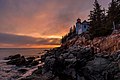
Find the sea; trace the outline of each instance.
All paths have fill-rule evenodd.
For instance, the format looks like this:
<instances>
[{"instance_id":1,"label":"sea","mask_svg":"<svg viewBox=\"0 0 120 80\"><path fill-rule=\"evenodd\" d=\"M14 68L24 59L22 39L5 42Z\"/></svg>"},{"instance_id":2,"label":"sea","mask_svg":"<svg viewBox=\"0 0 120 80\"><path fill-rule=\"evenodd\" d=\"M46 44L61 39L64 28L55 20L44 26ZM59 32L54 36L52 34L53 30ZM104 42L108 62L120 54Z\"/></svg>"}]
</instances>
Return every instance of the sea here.
<instances>
[{"instance_id":1,"label":"sea","mask_svg":"<svg viewBox=\"0 0 120 80\"><path fill-rule=\"evenodd\" d=\"M0 60L5 59L3 58L7 57L11 55L20 54L26 57L31 56L41 56L44 52L44 50L48 50L49 49L45 49L41 48L42 49L38 48L0 48Z\"/></svg>"},{"instance_id":2,"label":"sea","mask_svg":"<svg viewBox=\"0 0 120 80\"><path fill-rule=\"evenodd\" d=\"M19 79L24 78L32 74L33 71L37 69L37 67L41 65L40 63L39 65L28 68L24 67L25 66L21 67L18 67L14 65L8 65L6 64L7 60L4 60L4 58L12 55L19 54L20 54L26 57L33 56L39 56L39 57L44 54L45 50L50 50L48 49L42 49L36 48L38 49L34 48L0 48L0 80L21 80ZM19 69L27 69L28 71L27 72L23 74L18 72Z\"/></svg>"}]
</instances>

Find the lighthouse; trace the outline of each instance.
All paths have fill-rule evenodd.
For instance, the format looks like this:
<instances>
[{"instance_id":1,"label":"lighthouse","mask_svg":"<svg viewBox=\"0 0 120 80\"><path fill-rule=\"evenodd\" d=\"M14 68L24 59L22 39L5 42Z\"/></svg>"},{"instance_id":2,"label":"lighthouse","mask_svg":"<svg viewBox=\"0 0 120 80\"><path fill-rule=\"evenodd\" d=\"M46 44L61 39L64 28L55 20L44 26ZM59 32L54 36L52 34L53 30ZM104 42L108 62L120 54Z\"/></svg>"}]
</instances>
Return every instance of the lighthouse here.
<instances>
[{"instance_id":1,"label":"lighthouse","mask_svg":"<svg viewBox=\"0 0 120 80\"><path fill-rule=\"evenodd\" d=\"M78 18L76 24L76 34L81 34L82 33L81 24L81 19Z\"/></svg>"},{"instance_id":2,"label":"lighthouse","mask_svg":"<svg viewBox=\"0 0 120 80\"><path fill-rule=\"evenodd\" d=\"M82 32L86 32L88 30L89 26L89 21L88 23L85 19L82 23L81 21L82 20L78 18L76 24L76 34L79 34L77 35L84 33Z\"/></svg>"}]
</instances>

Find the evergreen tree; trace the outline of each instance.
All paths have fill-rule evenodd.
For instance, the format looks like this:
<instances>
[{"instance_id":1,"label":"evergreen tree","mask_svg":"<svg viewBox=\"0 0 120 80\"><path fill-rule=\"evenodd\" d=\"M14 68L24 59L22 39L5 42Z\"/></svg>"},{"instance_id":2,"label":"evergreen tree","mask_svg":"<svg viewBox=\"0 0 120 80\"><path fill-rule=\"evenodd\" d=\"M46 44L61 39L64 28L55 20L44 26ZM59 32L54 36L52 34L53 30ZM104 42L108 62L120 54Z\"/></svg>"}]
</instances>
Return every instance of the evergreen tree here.
<instances>
[{"instance_id":1,"label":"evergreen tree","mask_svg":"<svg viewBox=\"0 0 120 80\"><path fill-rule=\"evenodd\" d=\"M62 36L61 42L62 44L66 42L66 41L72 39L75 35L76 37L76 27L74 26L70 28L69 33L64 36Z\"/></svg>"},{"instance_id":2,"label":"evergreen tree","mask_svg":"<svg viewBox=\"0 0 120 80\"><path fill-rule=\"evenodd\" d=\"M117 18L116 21L117 19L116 23L119 24L120 24L120 0L117 0L117 11L118 9L117 14Z\"/></svg>"},{"instance_id":3,"label":"evergreen tree","mask_svg":"<svg viewBox=\"0 0 120 80\"><path fill-rule=\"evenodd\" d=\"M76 28L74 24L73 29L73 34L76 34Z\"/></svg>"},{"instance_id":4,"label":"evergreen tree","mask_svg":"<svg viewBox=\"0 0 120 80\"><path fill-rule=\"evenodd\" d=\"M73 30L71 26L69 33L70 34L72 34Z\"/></svg>"},{"instance_id":5,"label":"evergreen tree","mask_svg":"<svg viewBox=\"0 0 120 80\"><path fill-rule=\"evenodd\" d=\"M104 27L105 29L104 23L106 19L105 16L105 11L101 9L101 5L99 4L97 0L95 0L94 5L93 11L90 11L90 13L89 18L90 16L89 21L90 19L90 24L91 28L89 30L90 35L91 33L91 38L102 36L106 35L103 33L107 33L103 30L105 30Z\"/></svg>"},{"instance_id":6,"label":"evergreen tree","mask_svg":"<svg viewBox=\"0 0 120 80\"><path fill-rule=\"evenodd\" d=\"M108 19L107 19L111 25L112 24L113 24L114 21L116 25L117 21L118 11L118 4L116 0L112 0L112 3L111 1L110 5L108 9L108 17L107 15Z\"/></svg>"},{"instance_id":7,"label":"evergreen tree","mask_svg":"<svg viewBox=\"0 0 120 80\"><path fill-rule=\"evenodd\" d=\"M67 33L64 37L63 35L61 41L62 44L66 42L68 37Z\"/></svg>"},{"instance_id":8,"label":"evergreen tree","mask_svg":"<svg viewBox=\"0 0 120 80\"><path fill-rule=\"evenodd\" d=\"M108 10L107 14L108 12L107 19L106 26L110 28L114 28L115 27L119 24L120 24L120 0L112 0L110 4L109 5Z\"/></svg>"}]
</instances>

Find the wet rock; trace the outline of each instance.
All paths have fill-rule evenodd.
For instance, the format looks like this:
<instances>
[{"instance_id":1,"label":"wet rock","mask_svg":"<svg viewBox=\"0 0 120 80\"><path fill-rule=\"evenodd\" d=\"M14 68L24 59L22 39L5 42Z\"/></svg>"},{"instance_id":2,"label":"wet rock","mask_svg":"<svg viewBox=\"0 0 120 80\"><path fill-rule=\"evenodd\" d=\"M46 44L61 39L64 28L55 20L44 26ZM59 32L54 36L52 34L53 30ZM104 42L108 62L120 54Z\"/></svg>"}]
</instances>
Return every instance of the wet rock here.
<instances>
[{"instance_id":1,"label":"wet rock","mask_svg":"<svg viewBox=\"0 0 120 80\"><path fill-rule=\"evenodd\" d=\"M16 54L18 55L8 56L10 57L6 58L10 60L7 62L5 62L9 65L15 65L20 67L23 66L30 67L38 65L40 60L42 60L38 57L40 56L27 57L26 59L25 57L20 55L21 54ZM37 58L37 59L36 60L36 58Z\"/></svg>"},{"instance_id":2,"label":"wet rock","mask_svg":"<svg viewBox=\"0 0 120 80\"><path fill-rule=\"evenodd\" d=\"M35 58L36 57L27 57L26 59L25 66L28 66L34 62Z\"/></svg>"},{"instance_id":3,"label":"wet rock","mask_svg":"<svg viewBox=\"0 0 120 80\"><path fill-rule=\"evenodd\" d=\"M25 69L20 69L18 70L20 73L24 73L23 74L27 72L29 70Z\"/></svg>"},{"instance_id":4,"label":"wet rock","mask_svg":"<svg viewBox=\"0 0 120 80\"><path fill-rule=\"evenodd\" d=\"M42 74L42 69L43 67L42 66L38 66L38 69L33 72L33 76L34 74L38 75Z\"/></svg>"},{"instance_id":5,"label":"wet rock","mask_svg":"<svg viewBox=\"0 0 120 80\"><path fill-rule=\"evenodd\" d=\"M39 64L39 61L34 61L29 65L34 66L35 66Z\"/></svg>"},{"instance_id":6,"label":"wet rock","mask_svg":"<svg viewBox=\"0 0 120 80\"><path fill-rule=\"evenodd\" d=\"M24 56L21 56L21 57L13 59L7 62L7 64L11 65L22 66L24 65L26 61Z\"/></svg>"},{"instance_id":7,"label":"wet rock","mask_svg":"<svg viewBox=\"0 0 120 80\"><path fill-rule=\"evenodd\" d=\"M32 61L36 58L34 57L27 57L26 59L29 61Z\"/></svg>"},{"instance_id":8,"label":"wet rock","mask_svg":"<svg viewBox=\"0 0 120 80\"><path fill-rule=\"evenodd\" d=\"M19 54L15 54L17 55L12 55L8 57L5 58L5 60L10 60L20 58L22 56Z\"/></svg>"}]
</instances>

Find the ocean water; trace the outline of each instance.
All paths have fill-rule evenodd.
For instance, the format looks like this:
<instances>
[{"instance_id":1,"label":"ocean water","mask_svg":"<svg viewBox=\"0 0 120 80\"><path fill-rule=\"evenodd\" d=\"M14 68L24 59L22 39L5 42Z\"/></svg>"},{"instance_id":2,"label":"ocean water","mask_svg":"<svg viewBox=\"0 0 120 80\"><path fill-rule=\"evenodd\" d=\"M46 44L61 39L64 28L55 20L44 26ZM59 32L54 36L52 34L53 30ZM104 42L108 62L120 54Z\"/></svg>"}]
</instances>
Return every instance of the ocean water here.
<instances>
[{"instance_id":1,"label":"ocean water","mask_svg":"<svg viewBox=\"0 0 120 80\"><path fill-rule=\"evenodd\" d=\"M0 48L0 60L4 59L4 57L7 57L11 55L20 54L24 56L41 56L44 51L45 50L47 49L41 49L27 48Z\"/></svg>"},{"instance_id":2,"label":"ocean water","mask_svg":"<svg viewBox=\"0 0 120 80\"><path fill-rule=\"evenodd\" d=\"M8 65L6 64L7 60L3 60L5 56L6 57L7 57L11 55L20 54L26 57L31 56L42 56L40 55L44 54L44 50L47 50L45 49L28 49L20 48L22 49L18 48L20 49L11 48L13 49L7 48L0 48L0 80L20 80L21 78L25 78L27 76L31 75L33 71L37 69L38 66L42 65L42 63L40 63L36 66L30 67L31 68L27 67L23 66L24 67L18 67L14 65ZM23 74L18 71L20 69L24 69L29 70L24 74Z\"/></svg>"}]
</instances>

